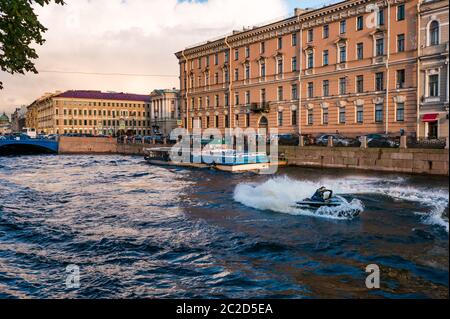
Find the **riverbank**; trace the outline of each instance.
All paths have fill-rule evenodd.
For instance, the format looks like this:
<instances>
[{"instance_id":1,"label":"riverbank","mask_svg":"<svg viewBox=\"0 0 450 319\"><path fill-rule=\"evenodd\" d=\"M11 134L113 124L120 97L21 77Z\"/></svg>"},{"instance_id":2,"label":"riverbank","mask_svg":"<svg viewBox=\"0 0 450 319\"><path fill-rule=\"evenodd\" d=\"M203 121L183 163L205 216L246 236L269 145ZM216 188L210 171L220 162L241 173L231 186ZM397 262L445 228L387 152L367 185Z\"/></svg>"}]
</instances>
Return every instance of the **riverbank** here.
<instances>
[{"instance_id":1,"label":"riverbank","mask_svg":"<svg viewBox=\"0 0 450 319\"><path fill-rule=\"evenodd\" d=\"M449 176L449 149L394 149L368 148L364 149L358 148L323 147L309 146L305 147L291 146L279 146L279 154L291 166L327 168L346 168L362 170L409 173L416 174L440 175ZM133 155L144 155L143 148L152 147L161 147L161 145L141 144L121 144L112 138L95 138L61 137L59 144L59 154L110 154Z\"/></svg>"}]
</instances>

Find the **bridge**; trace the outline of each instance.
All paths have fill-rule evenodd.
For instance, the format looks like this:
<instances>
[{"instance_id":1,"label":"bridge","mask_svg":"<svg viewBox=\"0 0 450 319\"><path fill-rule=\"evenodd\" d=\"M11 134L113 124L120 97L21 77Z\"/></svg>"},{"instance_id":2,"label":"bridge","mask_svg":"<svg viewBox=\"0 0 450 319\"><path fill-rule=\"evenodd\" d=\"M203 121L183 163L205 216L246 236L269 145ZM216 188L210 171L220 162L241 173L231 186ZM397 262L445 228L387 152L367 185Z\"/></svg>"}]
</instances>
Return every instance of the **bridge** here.
<instances>
[{"instance_id":1,"label":"bridge","mask_svg":"<svg viewBox=\"0 0 450 319\"><path fill-rule=\"evenodd\" d=\"M58 141L46 139L34 139L22 137L0 137L0 156L4 155L41 154L54 154L58 153L59 145Z\"/></svg>"}]
</instances>

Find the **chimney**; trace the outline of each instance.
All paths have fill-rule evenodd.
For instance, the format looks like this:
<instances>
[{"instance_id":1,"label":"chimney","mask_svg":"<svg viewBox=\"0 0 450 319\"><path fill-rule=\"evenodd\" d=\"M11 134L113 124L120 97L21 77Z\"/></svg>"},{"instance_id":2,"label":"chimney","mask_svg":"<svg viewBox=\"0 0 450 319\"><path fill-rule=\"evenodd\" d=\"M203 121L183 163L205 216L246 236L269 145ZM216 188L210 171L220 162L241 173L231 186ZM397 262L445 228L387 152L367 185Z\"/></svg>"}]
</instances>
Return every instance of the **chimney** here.
<instances>
[{"instance_id":1,"label":"chimney","mask_svg":"<svg viewBox=\"0 0 450 319\"><path fill-rule=\"evenodd\" d=\"M306 8L306 9L299 8L295 8L294 10L294 14L295 16L299 16L309 11L311 9Z\"/></svg>"}]
</instances>

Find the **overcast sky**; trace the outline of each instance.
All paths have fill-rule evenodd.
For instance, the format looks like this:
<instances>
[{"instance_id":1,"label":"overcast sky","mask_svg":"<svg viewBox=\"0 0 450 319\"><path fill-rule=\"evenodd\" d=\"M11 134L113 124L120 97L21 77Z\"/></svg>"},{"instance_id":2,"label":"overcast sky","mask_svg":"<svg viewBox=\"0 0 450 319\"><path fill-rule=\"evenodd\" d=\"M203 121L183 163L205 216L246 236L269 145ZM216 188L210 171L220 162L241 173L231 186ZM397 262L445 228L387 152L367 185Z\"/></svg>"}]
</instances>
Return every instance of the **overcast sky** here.
<instances>
[{"instance_id":1,"label":"overcast sky","mask_svg":"<svg viewBox=\"0 0 450 319\"><path fill-rule=\"evenodd\" d=\"M223 35L235 29L262 23L292 14L295 7L313 7L339 1L287 0L202 0L196 1L164 0L65 0L67 4L63 7L55 5L37 9L41 22L49 29L45 35L47 42L37 50L40 57L35 63L41 74L11 75L0 72L0 80L4 85L4 89L0 91L0 112L11 112L20 105L27 105L44 93L58 90L83 89L149 94L153 89L179 87L178 78L178 64L174 53L190 45ZM46 71L94 73L113 73L117 75L76 74L66 73L50 73ZM167 75L164 77L134 76L135 75ZM133 76L119 75L116 74L128 74Z\"/></svg>"}]
</instances>

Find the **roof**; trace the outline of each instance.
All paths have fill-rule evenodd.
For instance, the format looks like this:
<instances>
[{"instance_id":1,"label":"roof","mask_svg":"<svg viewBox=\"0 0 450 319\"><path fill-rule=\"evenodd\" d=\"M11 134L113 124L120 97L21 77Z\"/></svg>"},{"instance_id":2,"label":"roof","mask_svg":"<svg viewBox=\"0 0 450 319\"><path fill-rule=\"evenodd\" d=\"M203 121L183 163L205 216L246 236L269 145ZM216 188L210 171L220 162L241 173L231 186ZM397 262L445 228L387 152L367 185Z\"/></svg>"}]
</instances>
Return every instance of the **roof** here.
<instances>
[{"instance_id":1,"label":"roof","mask_svg":"<svg viewBox=\"0 0 450 319\"><path fill-rule=\"evenodd\" d=\"M9 117L5 114L7 113L3 113L0 117L0 122L9 122Z\"/></svg>"},{"instance_id":2,"label":"roof","mask_svg":"<svg viewBox=\"0 0 450 319\"><path fill-rule=\"evenodd\" d=\"M98 91L80 90L71 90L60 94L54 97L61 98L88 99L106 100L137 101L141 101L150 102L151 98L150 95L143 95L127 93L105 92Z\"/></svg>"}]
</instances>

